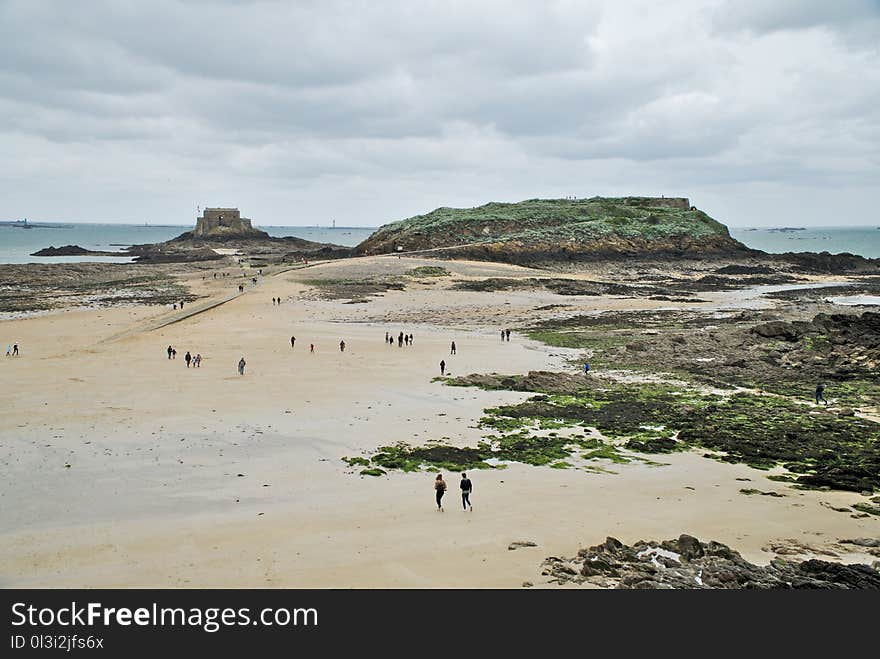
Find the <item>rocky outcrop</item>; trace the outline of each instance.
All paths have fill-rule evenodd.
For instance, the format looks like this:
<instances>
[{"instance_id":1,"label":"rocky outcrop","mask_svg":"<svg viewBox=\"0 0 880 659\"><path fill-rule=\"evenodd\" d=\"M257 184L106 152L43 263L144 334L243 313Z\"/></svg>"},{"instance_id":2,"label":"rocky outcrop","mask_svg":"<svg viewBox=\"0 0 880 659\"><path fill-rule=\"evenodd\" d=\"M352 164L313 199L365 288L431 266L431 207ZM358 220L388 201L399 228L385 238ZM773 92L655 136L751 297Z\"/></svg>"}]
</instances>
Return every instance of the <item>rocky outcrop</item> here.
<instances>
[{"instance_id":1,"label":"rocky outcrop","mask_svg":"<svg viewBox=\"0 0 880 659\"><path fill-rule=\"evenodd\" d=\"M34 256L47 257L62 256L127 256L127 254L122 252L99 251L91 250L75 245L67 245L57 248L53 246L41 249L29 255Z\"/></svg>"},{"instance_id":2,"label":"rocky outcrop","mask_svg":"<svg viewBox=\"0 0 880 659\"><path fill-rule=\"evenodd\" d=\"M775 558L766 566L759 566L746 561L738 552L719 542L704 543L692 536L683 533L679 538L660 542L642 540L629 547L611 536L601 544L580 550L575 558L550 557L544 561L542 574L557 584L574 583L588 583L608 588L633 589L880 589L880 572L867 564L844 564L812 559L799 562Z\"/></svg>"},{"instance_id":3,"label":"rocky outcrop","mask_svg":"<svg viewBox=\"0 0 880 659\"><path fill-rule=\"evenodd\" d=\"M688 200L638 197L596 198L587 199L534 199L512 204L494 203L471 209L438 208L430 213L383 226L357 247L356 254L373 254L430 251L430 255L440 258L466 258L526 264L549 262L609 259L640 255L665 256L748 255L751 251L730 236L726 227L690 205Z\"/></svg>"}]
</instances>

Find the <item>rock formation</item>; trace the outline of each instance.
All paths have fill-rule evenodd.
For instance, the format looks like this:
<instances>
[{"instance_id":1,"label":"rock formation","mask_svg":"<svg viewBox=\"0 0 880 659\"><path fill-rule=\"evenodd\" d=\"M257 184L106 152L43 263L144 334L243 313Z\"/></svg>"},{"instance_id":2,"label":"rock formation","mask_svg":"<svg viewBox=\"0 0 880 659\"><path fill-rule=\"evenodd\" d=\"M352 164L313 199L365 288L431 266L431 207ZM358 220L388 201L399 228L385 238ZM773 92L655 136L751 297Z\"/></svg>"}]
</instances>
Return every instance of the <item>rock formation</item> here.
<instances>
[{"instance_id":1,"label":"rock formation","mask_svg":"<svg viewBox=\"0 0 880 659\"><path fill-rule=\"evenodd\" d=\"M545 560L542 574L557 583L589 583L608 588L637 589L880 589L880 571L865 564L844 564L812 559L800 562L776 558L766 566L759 566L746 561L738 552L719 542L704 543L692 536L684 534L678 538L661 542L640 541L629 547L611 536L602 544L580 550L575 558L551 557Z\"/></svg>"},{"instance_id":2,"label":"rock formation","mask_svg":"<svg viewBox=\"0 0 880 659\"><path fill-rule=\"evenodd\" d=\"M526 264L539 262L572 261L647 255L658 256L748 255L750 250L730 236L727 228L690 204L689 199L637 197L607 198L594 197L589 199L534 199L516 203L491 203L471 209L440 208L426 214L385 225L357 247L356 254L374 254L433 250L430 255L443 258L469 258Z\"/></svg>"}]
</instances>

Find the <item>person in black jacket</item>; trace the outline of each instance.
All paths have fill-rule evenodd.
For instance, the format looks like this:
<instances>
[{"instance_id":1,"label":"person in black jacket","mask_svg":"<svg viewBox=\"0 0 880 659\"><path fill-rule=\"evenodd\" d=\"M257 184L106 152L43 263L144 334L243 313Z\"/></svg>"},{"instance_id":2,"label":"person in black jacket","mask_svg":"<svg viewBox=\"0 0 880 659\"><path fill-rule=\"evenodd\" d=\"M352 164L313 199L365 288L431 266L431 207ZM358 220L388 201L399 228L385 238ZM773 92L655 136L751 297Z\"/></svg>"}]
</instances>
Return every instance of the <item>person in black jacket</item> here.
<instances>
[{"instance_id":1,"label":"person in black jacket","mask_svg":"<svg viewBox=\"0 0 880 659\"><path fill-rule=\"evenodd\" d=\"M460 486L462 499L463 509L466 510L470 509L472 512L472 505L470 501L470 495L472 491L472 485L471 480L467 477L466 473L462 473L461 476Z\"/></svg>"}]
</instances>

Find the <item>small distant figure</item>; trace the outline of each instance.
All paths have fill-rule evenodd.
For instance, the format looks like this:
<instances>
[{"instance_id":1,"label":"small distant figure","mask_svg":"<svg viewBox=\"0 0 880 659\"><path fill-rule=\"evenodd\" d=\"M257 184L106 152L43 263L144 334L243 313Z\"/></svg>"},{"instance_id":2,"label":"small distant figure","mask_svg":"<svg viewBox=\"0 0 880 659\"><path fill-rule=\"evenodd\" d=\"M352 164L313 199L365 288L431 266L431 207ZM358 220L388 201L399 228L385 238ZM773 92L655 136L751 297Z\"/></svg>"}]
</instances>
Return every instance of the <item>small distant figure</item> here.
<instances>
[{"instance_id":1,"label":"small distant figure","mask_svg":"<svg viewBox=\"0 0 880 659\"><path fill-rule=\"evenodd\" d=\"M442 474L438 473L434 485L436 502L438 511L443 511L442 504L442 499L447 487L446 483L443 479Z\"/></svg>"},{"instance_id":2,"label":"small distant figure","mask_svg":"<svg viewBox=\"0 0 880 659\"><path fill-rule=\"evenodd\" d=\"M314 353L315 351L315 346L312 342L312 344L310 344L310 353Z\"/></svg>"},{"instance_id":3,"label":"small distant figure","mask_svg":"<svg viewBox=\"0 0 880 659\"><path fill-rule=\"evenodd\" d=\"M412 334L410 332L409 337L409 345L412 346L414 341L414 338Z\"/></svg>"},{"instance_id":4,"label":"small distant figure","mask_svg":"<svg viewBox=\"0 0 880 659\"><path fill-rule=\"evenodd\" d=\"M200 368L200 366L202 359L202 358L199 352L197 354L194 359L194 361L195 367Z\"/></svg>"},{"instance_id":5,"label":"small distant figure","mask_svg":"<svg viewBox=\"0 0 880 659\"><path fill-rule=\"evenodd\" d=\"M173 310L177 310L177 303L174 303L173 306Z\"/></svg>"},{"instance_id":6,"label":"small distant figure","mask_svg":"<svg viewBox=\"0 0 880 659\"><path fill-rule=\"evenodd\" d=\"M470 501L470 497L472 490L472 484L466 473L461 473L461 478L460 485L463 509L466 510L470 509L472 512L472 505Z\"/></svg>"},{"instance_id":7,"label":"small distant figure","mask_svg":"<svg viewBox=\"0 0 880 659\"><path fill-rule=\"evenodd\" d=\"M389 334L386 330L385 335L385 342L387 345L389 338Z\"/></svg>"},{"instance_id":8,"label":"small distant figure","mask_svg":"<svg viewBox=\"0 0 880 659\"><path fill-rule=\"evenodd\" d=\"M445 360L441 360L440 362L440 366L441 376L445 376L445 371L446 365Z\"/></svg>"},{"instance_id":9,"label":"small distant figure","mask_svg":"<svg viewBox=\"0 0 880 659\"><path fill-rule=\"evenodd\" d=\"M171 359L172 359L173 348L170 344L167 349L167 353L169 361Z\"/></svg>"},{"instance_id":10,"label":"small distant figure","mask_svg":"<svg viewBox=\"0 0 880 659\"><path fill-rule=\"evenodd\" d=\"M11 356L12 345L7 345L6 356L9 357Z\"/></svg>"},{"instance_id":11,"label":"small distant figure","mask_svg":"<svg viewBox=\"0 0 880 659\"><path fill-rule=\"evenodd\" d=\"M410 342L409 335L404 335L404 342L406 346L409 346Z\"/></svg>"},{"instance_id":12,"label":"small distant figure","mask_svg":"<svg viewBox=\"0 0 880 659\"><path fill-rule=\"evenodd\" d=\"M457 354L456 353L456 345L455 341L452 341L451 344L451 350L450 354L453 355Z\"/></svg>"},{"instance_id":13,"label":"small distant figure","mask_svg":"<svg viewBox=\"0 0 880 659\"><path fill-rule=\"evenodd\" d=\"M243 356L239 361L238 366L238 372L240 376L243 376L245 371L246 362Z\"/></svg>"},{"instance_id":14,"label":"small distant figure","mask_svg":"<svg viewBox=\"0 0 880 659\"><path fill-rule=\"evenodd\" d=\"M277 303L280 307L280 305L282 302L281 297L280 299L280 295L277 299Z\"/></svg>"},{"instance_id":15,"label":"small distant figure","mask_svg":"<svg viewBox=\"0 0 880 659\"><path fill-rule=\"evenodd\" d=\"M295 343L296 339L295 336L291 336L290 339L291 348L293 349L295 347Z\"/></svg>"},{"instance_id":16,"label":"small distant figure","mask_svg":"<svg viewBox=\"0 0 880 659\"><path fill-rule=\"evenodd\" d=\"M187 351L184 358L186 362L186 367L189 368L192 360L191 352Z\"/></svg>"},{"instance_id":17,"label":"small distant figure","mask_svg":"<svg viewBox=\"0 0 880 659\"><path fill-rule=\"evenodd\" d=\"M179 304L180 309L182 310L184 307L184 303L182 300Z\"/></svg>"},{"instance_id":18,"label":"small distant figure","mask_svg":"<svg viewBox=\"0 0 880 659\"><path fill-rule=\"evenodd\" d=\"M501 331L501 340L504 341L505 339L505 331L503 328Z\"/></svg>"},{"instance_id":19,"label":"small distant figure","mask_svg":"<svg viewBox=\"0 0 880 659\"><path fill-rule=\"evenodd\" d=\"M815 394L816 404L819 405L820 401L824 402L827 407L828 401L824 397L824 391L825 387L823 383L818 383Z\"/></svg>"},{"instance_id":20,"label":"small distant figure","mask_svg":"<svg viewBox=\"0 0 880 659\"><path fill-rule=\"evenodd\" d=\"M403 345L404 337L403 332L400 332L398 338L398 347L402 347Z\"/></svg>"},{"instance_id":21,"label":"small distant figure","mask_svg":"<svg viewBox=\"0 0 880 659\"><path fill-rule=\"evenodd\" d=\"M14 345L13 343L12 356L15 357L20 356L19 353L19 346L16 342Z\"/></svg>"},{"instance_id":22,"label":"small distant figure","mask_svg":"<svg viewBox=\"0 0 880 659\"><path fill-rule=\"evenodd\" d=\"M259 269L258 274L262 276L263 272L262 274L262 269Z\"/></svg>"},{"instance_id":23,"label":"small distant figure","mask_svg":"<svg viewBox=\"0 0 880 659\"><path fill-rule=\"evenodd\" d=\"M339 345L341 353L342 352L344 352L345 348L345 344L344 340L341 340Z\"/></svg>"},{"instance_id":24,"label":"small distant figure","mask_svg":"<svg viewBox=\"0 0 880 659\"><path fill-rule=\"evenodd\" d=\"M176 349L172 348L172 359L176 360L176 356L177 352Z\"/></svg>"},{"instance_id":25,"label":"small distant figure","mask_svg":"<svg viewBox=\"0 0 880 659\"><path fill-rule=\"evenodd\" d=\"M272 297L272 301L273 307L276 303L276 298L274 297Z\"/></svg>"},{"instance_id":26,"label":"small distant figure","mask_svg":"<svg viewBox=\"0 0 880 659\"><path fill-rule=\"evenodd\" d=\"M257 283L257 281L256 277L253 277L252 279L252 283L255 284Z\"/></svg>"},{"instance_id":27,"label":"small distant figure","mask_svg":"<svg viewBox=\"0 0 880 659\"><path fill-rule=\"evenodd\" d=\"M588 375L590 371L590 367L589 363L584 362L584 374L587 375Z\"/></svg>"},{"instance_id":28,"label":"small distant figure","mask_svg":"<svg viewBox=\"0 0 880 659\"><path fill-rule=\"evenodd\" d=\"M510 339L510 330L508 329L505 330L506 339L509 343Z\"/></svg>"}]
</instances>

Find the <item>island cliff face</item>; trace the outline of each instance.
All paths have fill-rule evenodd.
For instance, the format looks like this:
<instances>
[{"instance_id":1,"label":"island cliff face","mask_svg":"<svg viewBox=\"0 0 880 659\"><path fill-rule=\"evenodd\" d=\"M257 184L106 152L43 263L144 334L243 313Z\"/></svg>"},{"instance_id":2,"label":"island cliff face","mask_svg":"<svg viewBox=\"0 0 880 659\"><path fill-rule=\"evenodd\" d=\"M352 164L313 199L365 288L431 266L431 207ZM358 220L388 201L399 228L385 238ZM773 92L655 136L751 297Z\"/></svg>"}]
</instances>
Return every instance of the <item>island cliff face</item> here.
<instances>
[{"instance_id":1,"label":"island cliff face","mask_svg":"<svg viewBox=\"0 0 880 659\"><path fill-rule=\"evenodd\" d=\"M691 205L687 198L663 198L641 197L606 198L596 197L588 199L536 199L515 203L491 203L471 209L440 208L428 213L382 226L356 248L356 254L374 254L433 250L432 257L469 258L520 263L567 260L583 260L632 256L705 256L719 254L747 254L749 249L731 237L726 227Z\"/></svg>"}]
</instances>

